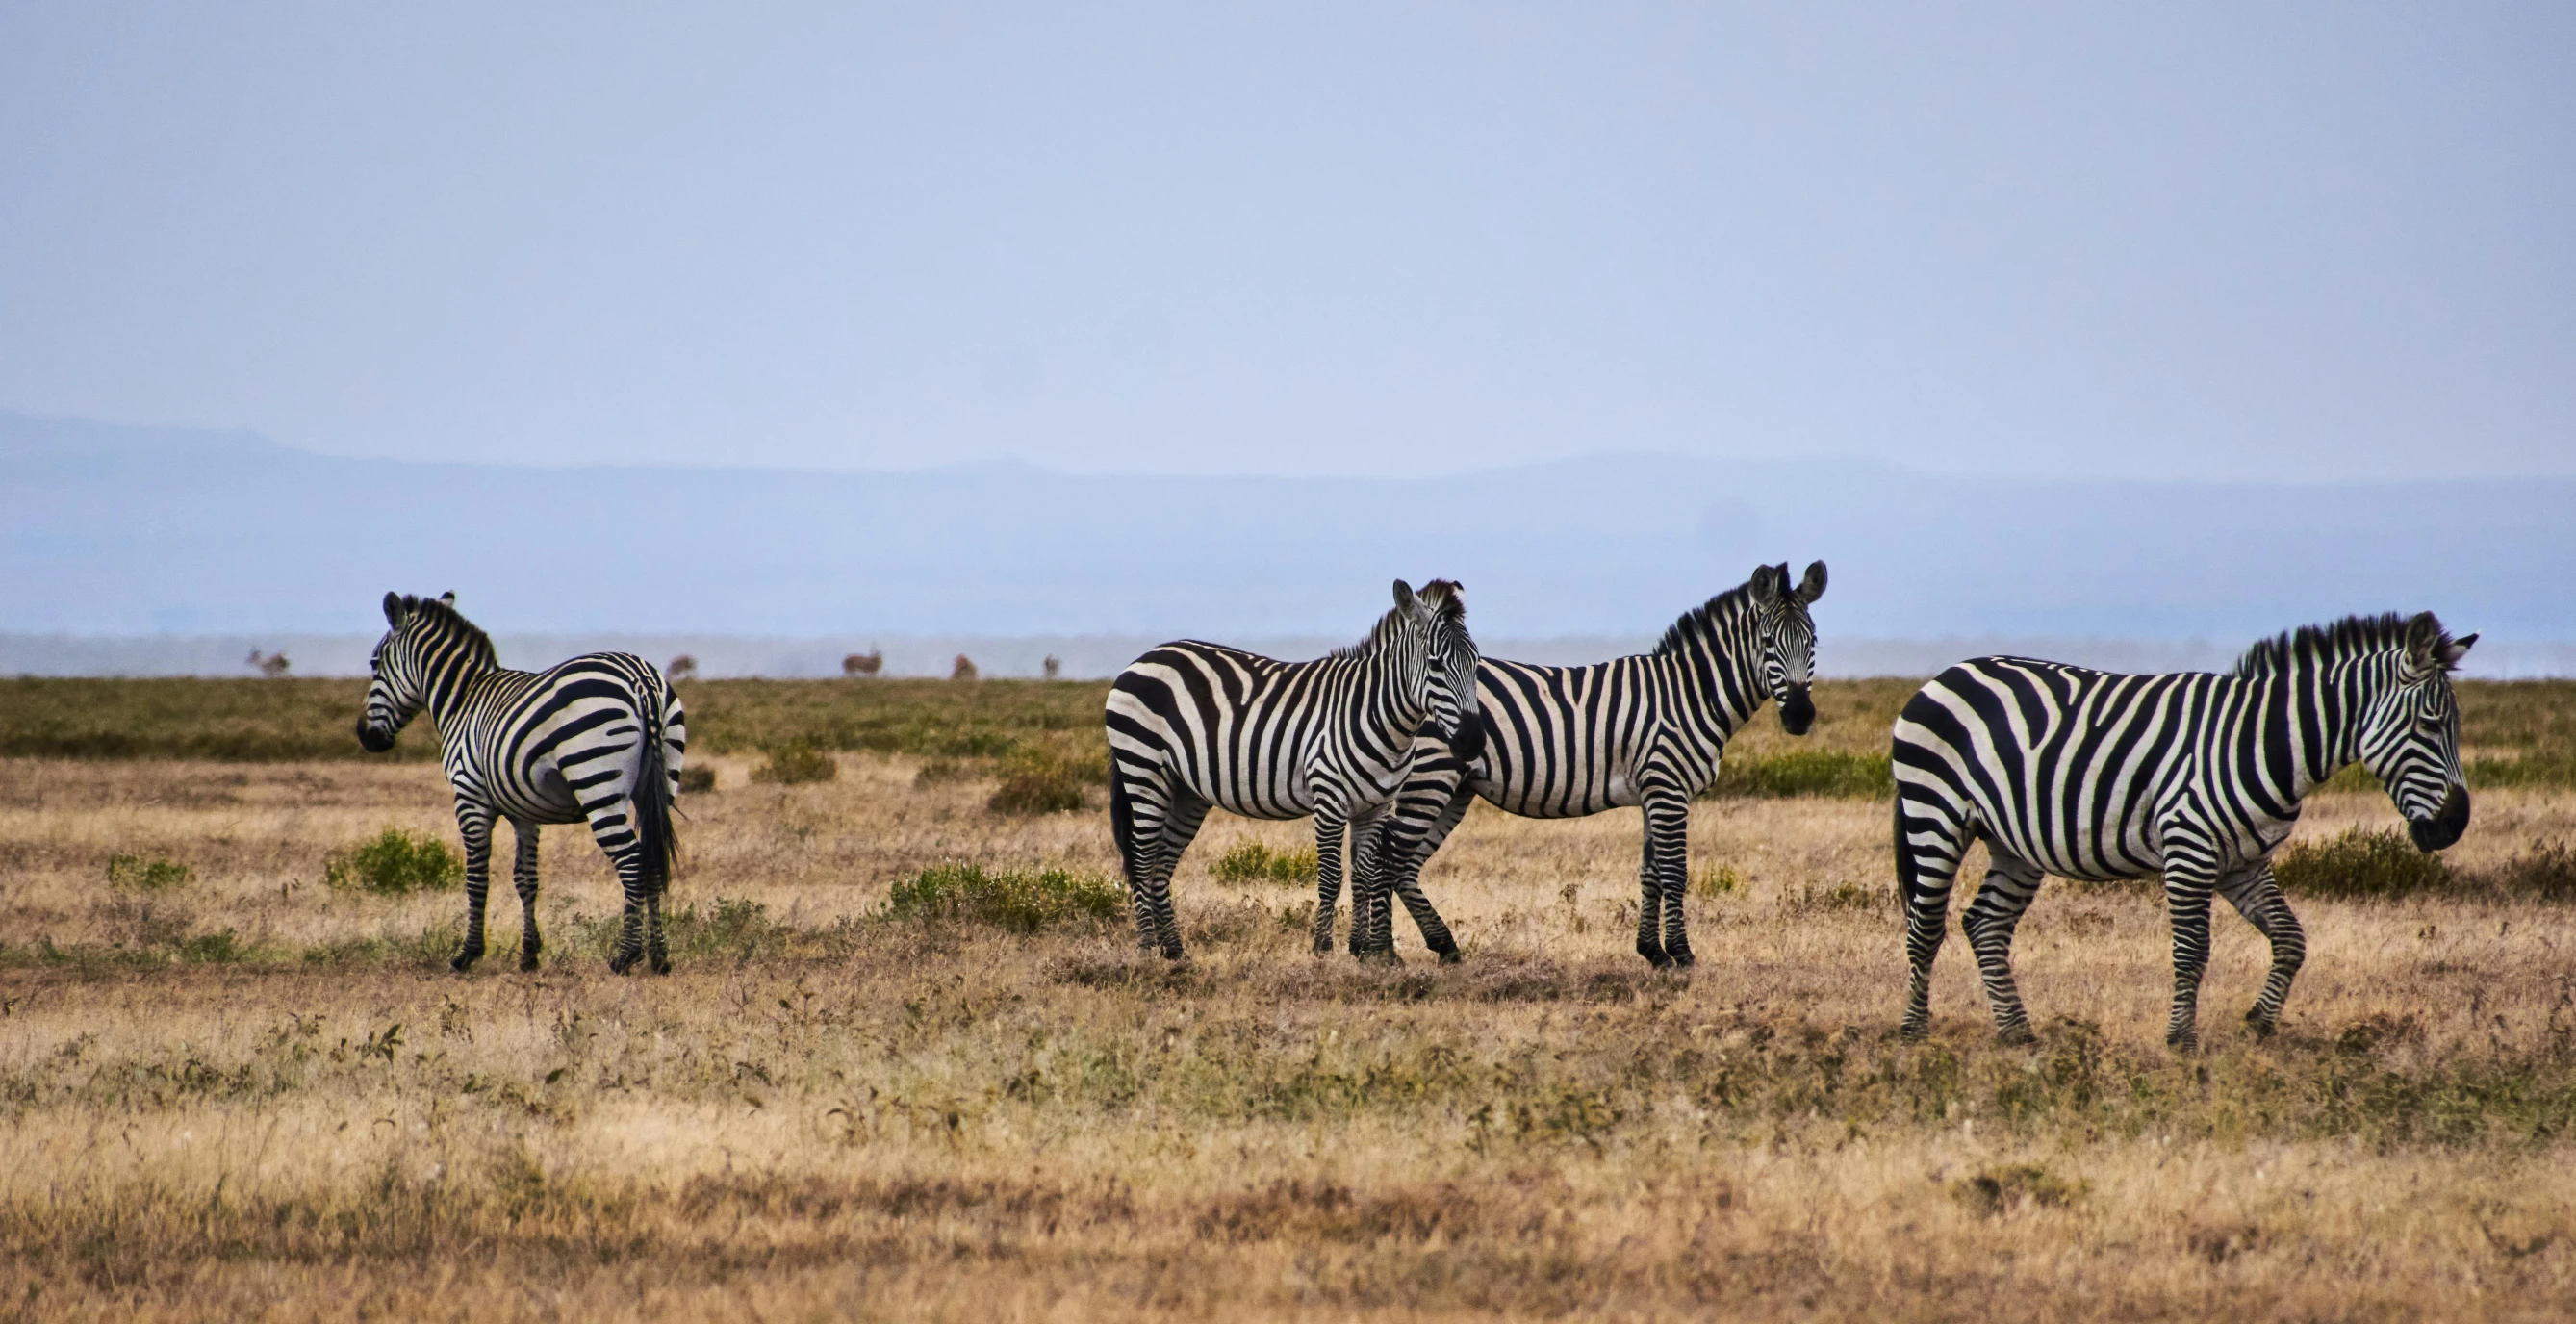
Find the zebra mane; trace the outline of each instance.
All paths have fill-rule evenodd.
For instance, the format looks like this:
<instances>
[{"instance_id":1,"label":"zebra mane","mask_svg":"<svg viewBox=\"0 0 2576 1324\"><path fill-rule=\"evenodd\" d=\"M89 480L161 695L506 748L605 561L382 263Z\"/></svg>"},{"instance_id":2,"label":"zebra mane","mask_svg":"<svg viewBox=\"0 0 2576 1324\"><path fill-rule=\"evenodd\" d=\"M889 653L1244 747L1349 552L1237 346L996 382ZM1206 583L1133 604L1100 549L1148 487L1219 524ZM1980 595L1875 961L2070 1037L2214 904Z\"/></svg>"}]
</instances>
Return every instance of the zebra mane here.
<instances>
[{"instance_id":1,"label":"zebra mane","mask_svg":"<svg viewBox=\"0 0 2576 1324\"><path fill-rule=\"evenodd\" d=\"M462 639L466 649L475 660L488 667L497 665L497 653L488 634L465 618L450 604L440 599L405 595L403 600L413 619L425 621L430 632Z\"/></svg>"},{"instance_id":2,"label":"zebra mane","mask_svg":"<svg viewBox=\"0 0 2576 1324\"><path fill-rule=\"evenodd\" d=\"M1431 610L1435 621L1457 621L1464 619L1465 611L1461 585L1455 581L1435 579L1421 586L1415 595ZM1369 657L1397 636L1403 627L1408 613L1402 608L1390 608L1372 628L1369 636L1359 643L1334 649L1328 656L1335 658Z\"/></svg>"},{"instance_id":3,"label":"zebra mane","mask_svg":"<svg viewBox=\"0 0 2576 1324\"><path fill-rule=\"evenodd\" d=\"M2255 643L2241 656L2230 674L2246 678L2283 674L2305 664L2329 663L2368 653L2405 649L2411 617L2393 612L2374 615L2353 615L2329 624L2304 626ZM2435 621L2436 638L2431 653L2448 670L2455 666L2452 636Z\"/></svg>"},{"instance_id":4,"label":"zebra mane","mask_svg":"<svg viewBox=\"0 0 2576 1324\"><path fill-rule=\"evenodd\" d=\"M1751 594L1750 580L1709 599L1699 607L1688 610L1668 628L1654 650L1655 656L1673 656L1685 650L1694 636L1715 638L1719 622L1735 619L1747 609Z\"/></svg>"}]
</instances>

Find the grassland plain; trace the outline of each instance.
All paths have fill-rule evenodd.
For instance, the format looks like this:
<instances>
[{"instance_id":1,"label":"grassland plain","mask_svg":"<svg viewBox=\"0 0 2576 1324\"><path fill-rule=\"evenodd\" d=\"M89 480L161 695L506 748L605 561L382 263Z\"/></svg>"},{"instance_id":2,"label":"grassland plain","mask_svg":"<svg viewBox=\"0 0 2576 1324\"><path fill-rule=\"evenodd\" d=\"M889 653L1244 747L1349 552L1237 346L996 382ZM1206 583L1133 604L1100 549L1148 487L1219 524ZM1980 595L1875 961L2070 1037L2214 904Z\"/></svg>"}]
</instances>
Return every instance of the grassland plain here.
<instances>
[{"instance_id":1,"label":"grassland plain","mask_svg":"<svg viewBox=\"0 0 2576 1324\"><path fill-rule=\"evenodd\" d=\"M2279 1038L2256 1043L2235 1023L2265 964L2250 928L2219 924L2200 1056L2162 1048L2167 933L2151 890L2051 885L2016 950L2042 1043L1997 1047L1962 943L1944 954L1929 1045L1896 1041L1904 958L1888 887L1885 802L1865 797L1724 797L1694 815L1693 858L1735 876L1691 901L1698 970L1658 975L1631 955L1637 815L1537 824L1477 809L1424 875L1468 949L1462 966L1366 969L1305 954L1306 889L1214 869L1229 850L1310 846L1306 824L1212 820L1175 886L1194 962L1178 969L1134 953L1122 921L1073 904L1033 932L888 902L954 877L1051 877L1074 898L1115 873L1103 812L993 813L999 755L963 748L843 749L832 781L752 785L762 740L703 735L720 790L686 799L674 976L616 979L603 969L616 888L583 832L545 835L547 968L447 974L463 903L454 890L378 895L324 884L328 856L394 827L454 839L449 798L432 763L0 758L0 1312L28 1318L951 1318L1472 1316L2561 1318L2576 1286L2576 929L2565 906L2489 894L2301 901L2313 948ZM2576 835L2576 794L2547 783L2487 790L2452 865L2471 875ZM2559 691L2535 686L2506 730L2468 697L2472 746L2486 758L2565 758ZM1896 701L1857 685L1825 691L1817 747L1863 754ZM2396 821L2383 796L2330 793L2312 802L2302 842ZM1043 722L990 722L1017 742L1084 736ZM939 719L887 706L885 727L936 733ZM1766 716L1742 753L1788 749Z\"/></svg>"}]
</instances>

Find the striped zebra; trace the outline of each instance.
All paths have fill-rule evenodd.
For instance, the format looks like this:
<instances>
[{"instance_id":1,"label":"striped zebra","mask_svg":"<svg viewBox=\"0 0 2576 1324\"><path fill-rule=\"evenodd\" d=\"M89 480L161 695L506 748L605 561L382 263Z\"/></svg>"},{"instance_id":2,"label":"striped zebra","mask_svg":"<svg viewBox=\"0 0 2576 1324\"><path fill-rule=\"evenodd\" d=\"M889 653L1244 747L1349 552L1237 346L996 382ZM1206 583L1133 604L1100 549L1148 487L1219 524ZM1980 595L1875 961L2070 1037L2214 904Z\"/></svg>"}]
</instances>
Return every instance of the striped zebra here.
<instances>
[{"instance_id":1,"label":"striped zebra","mask_svg":"<svg viewBox=\"0 0 2576 1324\"><path fill-rule=\"evenodd\" d=\"M1726 742L1769 699L1777 698L1784 730L1804 735L1815 716L1810 691L1815 633L1809 607L1826 591L1827 567L1819 560L1792 586L1786 564L1758 566L1748 581L1687 612L1668 629L1654 652L1580 667L1551 667L1485 658L1477 668L1483 752L1451 751L1427 737L1416 749L1414 772L1379 838L1362 846L1387 853L1374 893L1354 896L1356 940L1370 955L1393 957L1389 889L1402 898L1429 946L1445 962L1457 960L1455 940L1417 884L1420 870L1479 796L1512 815L1567 819L1642 804L1645 820L1636 951L1657 967L1692 965L1684 912L1690 803L1715 778Z\"/></svg>"},{"instance_id":2,"label":"striped zebra","mask_svg":"<svg viewBox=\"0 0 2576 1324\"><path fill-rule=\"evenodd\" d=\"M453 592L435 600L388 593L382 605L390 627L371 657L373 677L356 735L373 753L391 749L401 728L425 707L437 727L466 856L468 932L451 968L465 972L482 956L492 837L496 817L512 822L516 847L514 881L525 912L520 969L536 970L541 946L536 911L540 824L584 822L619 874L625 897L623 935L610 969L623 974L647 950L654 973L670 969L659 913L677 845L669 815L687 743L682 705L663 675L643 659L620 653L588 654L536 673L501 669L489 637L455 611Z\"/></svg>"},{"instance_id":3,"label":"striped zebra","mask_svg":"<svg viewBox=\"0 0 2576 1324\"><path fill-rule=\"evenodd\" d=\"M2375 773L2425 852L2446 848L2464 833L2471 809L2458 758L2458 718L2449 676L2477 636L2452 640L2429 613L2350 618L2256 643L2228 674L2122 675L2015 657L1980 658L1949 668L1910 699L1893 727L1894 846L1912 976L1902 1032L1918 1040L1929 1031L1929 971L1943 936L1951 887L1968 845L1983 838L1991 859L1984 883L1962 918L2002 1039L2022 1043L2033 1037L2008 964L2012 933L2046 874L2098 881L2162 875L2173 938L2174 987L2167 1043L2182 1050L2197 1047L2196 998L2207 960L2211 892L2221 894L2270 942L2272 969L2246 1020L2258 1036L2270 1035L2305 952L2304 934L2273 879L2268 858L2291 831L2306 793L2355 760Z\"/></svg>"},{"instance_id":4,"label":"striped zebra","mask_svg":"<svg viewBox=\"0 0 2576 1324\"><path fill-rule=\"evenodd\" d=\"M1398 579L1393 605L1364 642L1315 661L1290 663L1195 640L1156 647L1123 670L1112 685L1105 717L1112 758L1111 810L1114 833L1131 893L1140 943L1176 961L1184 956L1168 890L1172 872L1212 806L1260 820L1314 816L1319 880L1313 950L1330 952L1346 827L1366 828L1383 815L1405 780L1416 737L1427 724L1469 746L1481 735L1474 710L1476 658L1459 584L1433 579L1417 594Z\"/></svg>"}]
</instances>

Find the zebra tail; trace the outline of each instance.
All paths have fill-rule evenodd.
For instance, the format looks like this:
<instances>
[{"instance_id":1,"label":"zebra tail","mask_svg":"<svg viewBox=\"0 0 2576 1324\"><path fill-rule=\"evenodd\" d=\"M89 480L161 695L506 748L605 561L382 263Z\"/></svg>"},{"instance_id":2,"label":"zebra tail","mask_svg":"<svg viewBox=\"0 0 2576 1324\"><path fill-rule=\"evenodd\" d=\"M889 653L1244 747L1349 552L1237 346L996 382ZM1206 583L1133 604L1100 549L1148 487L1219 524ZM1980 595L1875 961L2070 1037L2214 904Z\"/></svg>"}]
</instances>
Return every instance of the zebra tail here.
<instances>
[{"instance_id":1,"label":"zebra tail","mask_svg":"<svg viewBox=\"0 0 2576 1324\"><path fill-rule=\"evenodd\" d=\"M1918 873L1916 863L1909 849L1906 835L1904 801L1901 794L1893 797L1893 846L1896 868L1900 909L1910 914L1917 893Z\"/></svg>"},{"instance_id":2,"label":"zebra tail","mask_svg":"<svg viewBox=\"0 0 2576 1324\"><path fill-rule=\"evenodd\" d=\"M1133 810L1125 779L1112 756L1109 792L1114 844L1119 853L1123 871L1132 894L1135 889L1138 869L1134 843Z\"/></svg>"},{"instance_id":3,"label":"zebra tail","mask_svg":"<svg viewBox=\"0 0 2576 1324\"><path fill-rule=\"evenodd\" d=\"M644 738L633 801L643 859L642 879L647 896L660 896L666 894L676 862L677 844L671 809L671 791L664 732L667 721L666 697L656 686L644 692L640 725Z\"/></svg>"}]
</instances>

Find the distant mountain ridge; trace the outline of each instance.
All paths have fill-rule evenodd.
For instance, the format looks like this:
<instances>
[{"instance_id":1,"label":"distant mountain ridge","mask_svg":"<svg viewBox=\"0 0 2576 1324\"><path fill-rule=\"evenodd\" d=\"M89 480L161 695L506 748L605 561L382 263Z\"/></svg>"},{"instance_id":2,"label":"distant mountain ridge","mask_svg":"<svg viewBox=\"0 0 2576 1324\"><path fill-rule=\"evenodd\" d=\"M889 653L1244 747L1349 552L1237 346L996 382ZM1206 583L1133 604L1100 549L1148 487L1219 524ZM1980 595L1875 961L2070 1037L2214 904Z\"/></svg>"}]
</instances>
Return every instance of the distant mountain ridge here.
<instances>
[{"instance_id":1,"label":"distant mountain ridge","mask_svg":"<svg viewBox=\"0 0 2576 1324\"><path fill-rule=\"evenodd\" d=\"M369 634L384 590L456 591L473 618L502 635L677 634L792 637L1095 636L1355 639L1385 605L1391 578L1464 580L1480 636L1651 639L1682 610L1743 579L1757 560L1828 560L1833 582L1816 615L1829 636L1886 639L1999 636L2219 641L2228 652L2277 629L2355 611L2437 609L2455 627L2514 642L2576 642L2576 480L2272 486L2218 482L2047 482L1916 474L1873 464L1613 456L1429 479L1096 477L1005 464L892 474L654 468L549 469L352 459L302 452L250 435L0 416L0 631L22 635Z\"/></svg>"}]
</instances>

